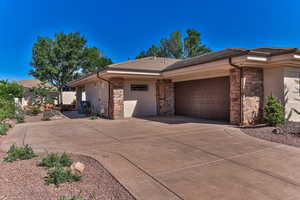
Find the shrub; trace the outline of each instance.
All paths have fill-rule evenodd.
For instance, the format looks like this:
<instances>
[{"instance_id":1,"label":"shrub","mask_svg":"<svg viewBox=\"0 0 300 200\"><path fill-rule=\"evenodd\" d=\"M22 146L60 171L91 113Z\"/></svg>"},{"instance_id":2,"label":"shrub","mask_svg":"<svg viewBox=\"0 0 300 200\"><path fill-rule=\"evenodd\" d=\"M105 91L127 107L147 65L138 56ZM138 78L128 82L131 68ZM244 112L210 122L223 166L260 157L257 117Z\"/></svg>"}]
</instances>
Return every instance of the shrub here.
<instances>
[{"instance_id":1,"label":"shrub","mask_svg":"<svg viewBox=\"0 0 300 200\"><path fill-rule=\"evenodd\" d=\"M6 135L8 131L12 126L11 125L4 122L0 122L0 135Z\"/></svg>"},{"instance_id":2,"label":"shrub","mask_svg":"<svg viewBox=\"0 0 300 200\"><path fill-rule=\"evenodd\" d=\"M17 147L17 145L13 144L12 146L11 144L9 151L8 149L7 155L4 159L5 162L12 162L18 160L25 160L33 158L38 156L33 152L31 145L26 145L22 147Z\"/></svg>"},{"instance_id":3,"label":"shrub","mask_svg":"<svg viewBox=\"0 0 300 200\"><path fill-rule=\"evenodd\" d=\"M284 108L282 104L277 98L273 96L269 96L267 102L267 104L264 109L265 115L265 119L268 125L272 126L276 126L284 123L285 119L284 112Z\"/></svg>"},{"instance_id":4,"label":"shrub","mask_svg":"<svg viewBox=\"0 0 300 200\"><path fill-rule=\"evenodd\" d=\"M43 158L40 164L40 166L49 167L49 168L58 167L64 167L71 166L73 162L68 154L64 153L60 155L56 153L52 153Z\"/></svg>"},{"instance_id":5,"label":"shrub","mask_svg":"<svg viewBox=\"0 0 300 200\"><path fill-rule=\"evenodd\" d=\"M86 200L84 198L79 195L75 196L61 196L57 199L60 200Z\"/></svg>"},{"instance_id":6,"label":"shrub","mask_svg":"<svg viewBox=\"0 0 300 200\"><path fill-rule=\"evenodd\" d=\"M91 113L90 119L92 120L96 120L97 118L97 114L93 113L92 115Z\"/></svg>"},{"instance_id":7,"label":"shrub","mask_svg":"<svg viewBox=\"0 0 300 200\"><path fill-rule=\"evenodd\" d=\"M47 174L49 175L43 178L45 179L46 184L54 184L58 188L61 183L70 182L80 181L81 177L80 175L74 174L70 171L72 170L61 168L63 167L56 167L54 168L49 170Z\"/></svg>"},{"instance_id":8,"label":"shrub","mask_svg":"<svg viewBox=\"0 0 300 200\"><path fill-rule=\"evenodd\" d=\"M37 107L35 107L29 110L27 110L26 114L29 115L35 116L41 113L43 111L41 110Z\"/></svg>"},{"instance_id":9,"label":"shrub","mask_svg":"<svg viewBox=\"0 0 300 200\"><path fill-rule=\"evenodd\" d=\"M44 117L40 120L45 121L50 121L51 120L50 117Z\"/></svg>"}]
</instances>

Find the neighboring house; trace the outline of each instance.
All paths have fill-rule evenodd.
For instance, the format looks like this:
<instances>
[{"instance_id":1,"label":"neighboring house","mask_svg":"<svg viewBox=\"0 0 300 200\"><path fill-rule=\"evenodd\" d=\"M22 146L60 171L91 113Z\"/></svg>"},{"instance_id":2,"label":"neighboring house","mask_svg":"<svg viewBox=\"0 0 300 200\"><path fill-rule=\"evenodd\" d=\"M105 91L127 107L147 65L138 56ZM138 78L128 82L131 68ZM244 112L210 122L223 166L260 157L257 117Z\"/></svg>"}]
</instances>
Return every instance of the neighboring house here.
<instances>
[{"instance_id":1,"label":"neighboring house","mask_svg":"<svg viewBox=\"0 0 300 200\"><path fill-rule=\"evenodd\" d=\"M32 79L34 80L22 80L18 82L21 85L26 89L25 97L20 102L22 106L24 106L31 105L36 97L32 90L34 87L38 87L42 82L41 81L37 79ZM76 101L76 95L75 91L68 88L66 88L63 92L63 104L72 104L75 99ZM51 92L50 94L53 99L57 104L58 95L59 97L58 92ZM47 86L51 86L50 84Z\"/></svg>"},{"instance_id":2,"label":"neighboring house","mask_svg":"<svg viewBox=\"0 0 300 200\"><path fill-rule=\"evenodd\" d=\"M69 83L70 87L76 87L78 103L81 99L81 91L86 90L86 98L91 104L93 111L113 119L118 119L126 117L140 117L156 115L182 115L200 118L226 121L241 124L253 124L262 122L264 105L268 96L273 95L278 97L284 104L286 119L293 121L300 121L298 113L300 109L299 77L300 73L300 51L295 48L263 47L249 50L243 49L228 49L182 60L163 58L151 57L128 61L110 65L99 71L88 75Z\"/></svg>"}]
</instances>

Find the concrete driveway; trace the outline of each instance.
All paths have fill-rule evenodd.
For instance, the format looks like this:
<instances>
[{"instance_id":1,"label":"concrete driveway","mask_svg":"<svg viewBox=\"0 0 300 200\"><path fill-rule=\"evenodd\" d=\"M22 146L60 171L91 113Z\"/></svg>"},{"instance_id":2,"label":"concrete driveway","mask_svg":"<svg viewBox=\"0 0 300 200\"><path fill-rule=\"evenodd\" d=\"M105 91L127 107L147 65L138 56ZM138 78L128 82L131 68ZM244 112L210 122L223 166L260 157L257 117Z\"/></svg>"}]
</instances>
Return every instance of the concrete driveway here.
<instances>
[{"instance_id":1,"label":"concrete driveway","mask_svg":"<svg viewBox=\"0 0 300 200\"><path fill-rule=\"evenodd\" d=\"M1 148L6 151L12 143L23 144L31 144L36 151L72 152L92 156L108 169L137 199L166 200L175 200L179 199L192 200L276 200L300 200L300 149L261 140L243 134L239 130L227 125L181 117L155 117L157 118L118 120L114 121L106 120L99 120L95 121L83 119L55 121L17 125L9 134L6 140L2 143Z\"/></svg>"}]
</instances>

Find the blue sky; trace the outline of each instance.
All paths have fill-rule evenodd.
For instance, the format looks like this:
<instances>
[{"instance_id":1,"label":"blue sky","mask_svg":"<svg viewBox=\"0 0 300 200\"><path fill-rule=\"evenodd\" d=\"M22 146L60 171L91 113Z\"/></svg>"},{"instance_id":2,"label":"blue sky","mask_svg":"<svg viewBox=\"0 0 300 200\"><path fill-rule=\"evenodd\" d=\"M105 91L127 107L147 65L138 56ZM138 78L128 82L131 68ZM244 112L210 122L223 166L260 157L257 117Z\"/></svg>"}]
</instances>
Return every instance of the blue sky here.
<instances>
[{"instance_id":1,"label":"blue sky","mask_svg":"<svg viewBox=\"0 0 300 200\"><path fill-rule=\"evenodd\" d=\"M183 32L190 27L199 30L202 34L203 43L214 50L218 50L231 47L250 48L261 46L275 46L300 47L300 11L300 0L211 0L207 1L195 0L153 0L149 1L137 0L111 0L107 1L93 0L0 0L0 79L18 80L23 79L32 79L29 75L32 46L38 36L52 36L58 32L69 32L78 31L87 38L89 46L95 46L103 51L116 62L123 61L134 57L142 50L147 48L152 44L158 44L160 38L168 36L172 31L179 30Z\"/></svg>"}]
</instances>

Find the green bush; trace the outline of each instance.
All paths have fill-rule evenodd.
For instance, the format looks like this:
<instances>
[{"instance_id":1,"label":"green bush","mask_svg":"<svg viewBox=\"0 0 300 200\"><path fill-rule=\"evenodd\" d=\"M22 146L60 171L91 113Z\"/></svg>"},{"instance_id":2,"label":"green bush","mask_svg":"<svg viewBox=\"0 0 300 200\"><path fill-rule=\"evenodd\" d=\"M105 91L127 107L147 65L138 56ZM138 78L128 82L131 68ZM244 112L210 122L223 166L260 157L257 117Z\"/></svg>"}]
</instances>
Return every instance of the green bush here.
<instances>
[{"instance_id":1,"label":"green bush","mask_svg":"<svg viewBox=\"0 0 300 200\"><path fill-rule=\"evenodd\" d=\"M277 126L284 123L285 119L284 112L284 108L282 104L277 98L273 96L269 96L267 102L267 103L264 109L265 115L265 119L268 125L273 126Z\"/></svg>"},{"instance_id":2,"label":"green bush","mask_svg":"<svg viewBox=\"0 0 300 200\"><path fill-rule=\"evenodd\" d=\"M54 168L49 170L47 174L49 175L43 178L45 179L46 184L54 184L58 188L61 183L70 182L80 181L81 177L80 175L74 174L70 171L72 170L65 169L61 167L56 167Z\"/></svg>"},{"instance_id":3,"label":"green bush","mask_svg":"<svg viewBox=\"0 0 300 200\"><path fill-rule=\"evenodd\" d=\"M4 122L0 122L0 135L6 135L8 131L12 126L11 125Z\"/></svg>"},{"instance_id":4,"label":"green bush","mask_svg":"<svg viewBox=\"0 0 300 200\"><path fill-rule=\"evenodd\" d=\"M40 120L45 121L50 121L51 120L50 117L44 117Z\"/></svg>"},{"instance_id":5,"label":"green bush","mask_svg":"<svg viewBox=\"0 0 300 200\"><path fill-rule=\"evenodd\" d=\"M86 200L84 198L79 195L75 196L61 196L57 199L60 200Z\"/></svg>"},{"instance_id":6,"label":"green bush","mask_svg":"<svg viewBox=\"0 0 300 200\"><path fill-rule=\"evenodd\" d=\"M50 153L50 154L43 158L40 164L38 165L51 168L56 167L66 167L71 166L73 162L69 155L66 153L64 153L60 155L57 153Z\"/></svg>"},{"instance_id":7,"label":"green bush","mask_svg":"<svg viewBox=\"0 0 300 200\"><path fill-rule=\"evenodd\" d=\"M35 116L41 113L42 113L42 109L41 111L38 107L35 107L31 109L26 111L27 116L28 115Z\"/></svg>"},{"instance_id":8,"label":"green bush","mask_svg":"<svg viewBox=\"0 0 300 200\"><path fill-rule=\"evenodd\" d=\"M96 120L98 118L97 115L98 114L92 113L90 117L91 120Z\"/></svg>"},{"instance_id":9,"label":"green bush","mask_svg":"<svg viewBox=\"0 0 300 200\"><path fill-rule=\"evenodd\" d=\"M5 162L12 162L18 160L25 160L33 158L38 156L33 152L31 145L26 145L22 147L18 147L17 145L13 144L12 146L11 144L9 151L8 149L7 155L4 159Z\"/></svg>"}]
</instances>

